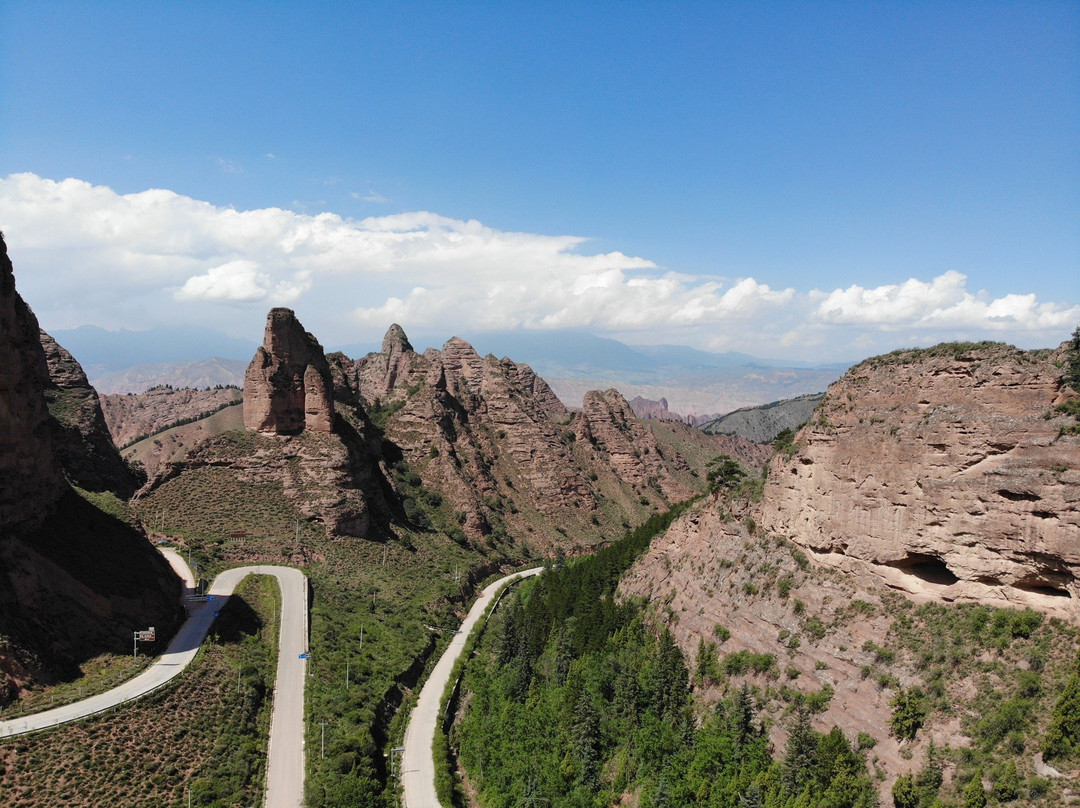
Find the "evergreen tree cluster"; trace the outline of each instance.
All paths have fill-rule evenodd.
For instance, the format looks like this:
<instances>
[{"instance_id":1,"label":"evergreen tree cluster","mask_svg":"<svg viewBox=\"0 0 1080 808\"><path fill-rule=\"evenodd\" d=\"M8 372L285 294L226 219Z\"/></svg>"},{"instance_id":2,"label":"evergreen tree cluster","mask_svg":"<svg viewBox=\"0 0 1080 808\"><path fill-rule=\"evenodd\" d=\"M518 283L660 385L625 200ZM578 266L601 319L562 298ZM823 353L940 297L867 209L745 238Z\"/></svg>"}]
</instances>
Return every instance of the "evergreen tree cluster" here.
<instances>
[{"instance_id":1,"label":"evergreen tree cluster","mask_svg":"<svg viewBox=\"0 0 1080 808\"><path fill-rule=\"evenodd\" d=\"M701 806L721 808L851 808L876 805L876 794L863 757L837 728L824 735L813 730L805 712L795 717L785 755L775 760L752 695L746 687L728 694L702 722L695 719L687 668L675 640L667 629L655 630L639 602L617 602L614 595L619 577L673 517L665 514L594 556L549 572L525 586L504 617L501 637L468 668L468 708L452 739L482 805L502 808L535 804L575 807L615 805L626 791L640 793L642 808Z\"/></svg>"}]
</instances>

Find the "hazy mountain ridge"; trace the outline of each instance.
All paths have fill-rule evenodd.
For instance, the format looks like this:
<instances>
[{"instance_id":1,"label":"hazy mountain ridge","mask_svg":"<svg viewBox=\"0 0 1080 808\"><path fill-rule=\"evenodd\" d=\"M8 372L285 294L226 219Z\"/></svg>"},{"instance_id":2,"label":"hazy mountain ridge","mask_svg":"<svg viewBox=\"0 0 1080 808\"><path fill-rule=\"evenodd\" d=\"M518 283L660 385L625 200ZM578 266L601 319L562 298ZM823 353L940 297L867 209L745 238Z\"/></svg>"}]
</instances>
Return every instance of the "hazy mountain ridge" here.
<instances>
[{"instance_id":1,"label":"hazy mountain ridge","mask_svg":"<svg viewBox=\"0 0 1080 808\"><path fill-rule=\"evenodd\" d=\"M796 430L810 418L818 405L824 397L824 393L815 393L777 401L754 407L745 407L699 425L702 430L709 434L724 434L737 435L757 443L770 443L785 429Z\"/></svg>"},{"instance_id":2,"label":"hazy mountain ridge","mask_svg":"<svg viewBox=\"0 0 1080 808\"><path fill-rule=\"evenodd\" d=\"M631 345L579 331L533 332L481 332L468 338L479 354L514 358L542 375L567 407L580 407L586 392L596 389L618 388L625 398L668 399L671 410L689 416L704 417L820 390L840 376L847 363L815 364L793 360L767 359L734 352L712 353L684 346L660 345ZM243 373L256 344L203 329L174 327L143 331L107 331L90 325L53 334L83 362L92 384L102 393L140 392L156 385L203 388L223 384L243 385ZM360 343L330 348L350 356L362 356L379 347ZM416 341L417 345L437 347L443 342L429 338Z\"/></svg>"}]
</instances>

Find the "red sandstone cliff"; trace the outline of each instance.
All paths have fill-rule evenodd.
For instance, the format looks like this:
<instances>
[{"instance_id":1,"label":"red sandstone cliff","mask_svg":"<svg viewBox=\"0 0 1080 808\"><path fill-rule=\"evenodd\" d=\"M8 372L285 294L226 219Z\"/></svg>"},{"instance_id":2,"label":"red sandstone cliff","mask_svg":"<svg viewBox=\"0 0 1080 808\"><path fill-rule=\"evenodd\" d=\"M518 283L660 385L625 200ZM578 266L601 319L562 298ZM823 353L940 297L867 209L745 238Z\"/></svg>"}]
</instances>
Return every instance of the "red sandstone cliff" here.
<instances>
[{"instance_id":1,"label":"red sandstone cliff","mask_svg":"<svg viewBox=\"0 0 1080 808\"><path fill-rule=\"evenodd\" d=\"M900 352L862 362L831 386L815 417L798 433L796 453L774 459L758 517L763 526L812 550L816 560L860 574L872 574L893 587L927 598L1021 604L1075 618L1080 570L1080 437L1060 432L1072 419L1057 413L1054 407L1077 394L1061 384L1065 350L1028 352L1001 345Z\"/></svg>"}]
</instances>

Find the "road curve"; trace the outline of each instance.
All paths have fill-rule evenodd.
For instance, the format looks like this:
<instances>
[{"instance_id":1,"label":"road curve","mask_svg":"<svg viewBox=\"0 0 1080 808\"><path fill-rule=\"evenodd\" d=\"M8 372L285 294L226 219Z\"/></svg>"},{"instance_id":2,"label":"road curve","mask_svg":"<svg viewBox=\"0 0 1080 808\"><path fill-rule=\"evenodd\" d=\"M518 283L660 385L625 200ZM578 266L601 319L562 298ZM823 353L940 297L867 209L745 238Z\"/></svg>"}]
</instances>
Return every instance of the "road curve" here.
<instances>
[{"instance_id":1,"label":"road curve","mask_svg":"<svg viewBox=\"0 0 1080 808\"><path fill-rule=\"evenodd\" d=\"M467 639L477 623L486 612L501 588L510 582L524 577L536 575L543 571L542 567L522 571L506 576L487 586L476 600L455 636L437 663L420 693L406 730L400 770L404 793L404 808L439 808L434 774L433 745L440 704L455 663L463 650Z\"/></svg>"},{"instance_id":2,"label":"road curve","mask_svg":"<svg viewBox=\"0 0 1080 808\"><path fill-rule=\"evenodd\" d=\"M272 712L267 772L267 808L296 808L302 804L304 776L304 690L307 660L299 658L308 651L308 586L306 577L299 569L277 566L248 566L226 570L215 579L208 592L212 598L199 606L182 626L163 655L144 672L113 689L77 702L32 715L0 722L0 739L42 730L99 713L152 692L180 674L194 658L217 614L243 578L250 574L273 575L279 583L282 599L278 663ZM176 552L165 551L166 557L190 590L192 575Z\"/></svg>"}]
</instances>

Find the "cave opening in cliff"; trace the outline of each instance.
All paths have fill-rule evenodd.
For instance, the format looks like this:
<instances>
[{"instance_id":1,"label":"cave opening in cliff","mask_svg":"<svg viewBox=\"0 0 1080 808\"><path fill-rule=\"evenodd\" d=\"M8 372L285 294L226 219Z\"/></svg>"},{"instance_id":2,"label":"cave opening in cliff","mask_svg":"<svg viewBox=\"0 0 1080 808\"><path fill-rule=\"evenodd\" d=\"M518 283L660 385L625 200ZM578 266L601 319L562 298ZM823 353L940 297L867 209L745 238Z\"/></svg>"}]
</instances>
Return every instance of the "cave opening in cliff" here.
<instances>
[{"instance_id":1,"label":"cave opening in cliff","mask_svg":"<svg viewBox=\"0 0 1080 808\"><path fill-rule=\"evenodd\" d=\"M1014 583L1013 587L1017 589L1035 594L1059 598L1063 598L1068 599L1072 597L1071 592L1062 585L1058 585L1054 582L1043 579L1026 579Z\"/></svg>"},{"instance_id":2,"label":"cave opening in cliff","mask_svg":"<svg viewBox=\"0 0 1080 808\"><path fill-rule=\"evenodd\" d=\"M893 567L907 574L912 575L927 583L943 586L948 586L957 582L959 578L949 570L946 564L941 558L932 555L916 553L909 553L905 558L888 562L888 566Z\"/></svg>"}]
</instances>

